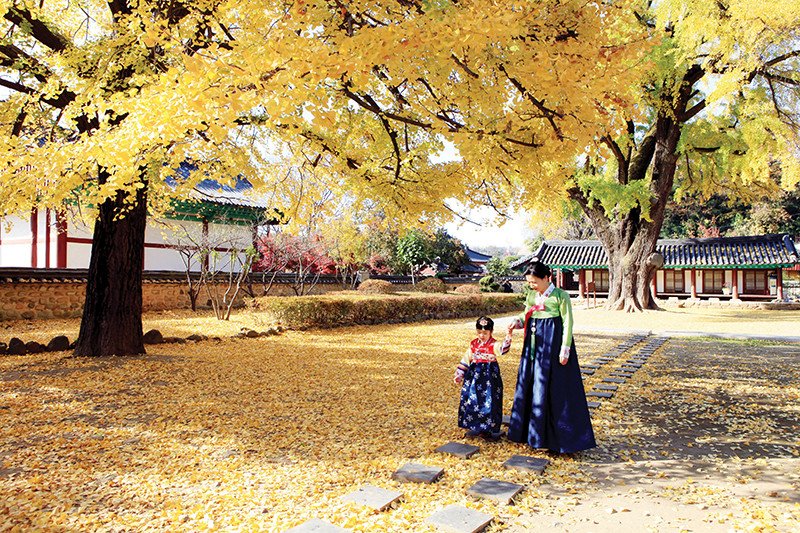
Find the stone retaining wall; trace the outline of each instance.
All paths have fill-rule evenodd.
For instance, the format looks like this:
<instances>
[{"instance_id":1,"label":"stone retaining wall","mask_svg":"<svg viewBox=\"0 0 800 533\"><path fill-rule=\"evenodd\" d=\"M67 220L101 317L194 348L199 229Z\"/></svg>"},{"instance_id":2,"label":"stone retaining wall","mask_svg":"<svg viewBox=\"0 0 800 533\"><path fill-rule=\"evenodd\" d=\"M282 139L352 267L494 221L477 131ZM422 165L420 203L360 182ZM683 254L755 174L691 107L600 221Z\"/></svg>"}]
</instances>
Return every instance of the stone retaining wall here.
<instances>
[{"instance_id":1,"label":"stone retaining wall","mask_svg":"<svg viewBox=\"0 0 800 533\"><path fill-rule=\"evenodd\" d=\"M0 283L0 320L63 318L80 317L85 297L86 284L81 282L57 281L22 281ZM190 308L187 286L185 282L171 281L143 282L143 311L152 311ZM328 292L342 290L341 284L317 284L310 294L323 294ZM290 285L283 284L274 284L270 291L270 295L281 296L294 295ZM210 300L205 288L198 298L198 308L210 308ZM246 293L240 290L235 306L241 306ZM261 285L257 285L253 287L258 295L261 290ZM224 287L219 285L220 289L224 291Z\"/></svg>"}]
</instances>

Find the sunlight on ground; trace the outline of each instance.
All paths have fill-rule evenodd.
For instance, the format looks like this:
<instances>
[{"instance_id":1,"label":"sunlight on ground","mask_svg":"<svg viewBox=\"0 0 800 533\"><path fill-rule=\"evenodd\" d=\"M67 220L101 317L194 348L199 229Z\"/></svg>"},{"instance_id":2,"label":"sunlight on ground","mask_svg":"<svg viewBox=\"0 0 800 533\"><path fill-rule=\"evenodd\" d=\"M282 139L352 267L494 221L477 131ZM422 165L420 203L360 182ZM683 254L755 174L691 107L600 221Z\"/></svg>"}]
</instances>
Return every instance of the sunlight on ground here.
<instances>
[{"instance_id":1,"label":"sunlight on ground","mask_svg":"<svg viewBox=\"0 0 800 533\"><path fill-rule=\"evenodd\" d=\"M463 441L463 431L457 428L458 388L452 384L453 368L473 334L471 319L286 333L276 337L151 346L147 356L119 358L72 358L63 353L0 358L0 529L79 531L103 530L162 531L283 531L313 517L357 531L425 531L424 518L453 502L496 516L492 530L528 530L530 520L559 520L592 494L603 494L590 465L628 465L631 460L681 460L691 444L657 447L658 440L668 437L658 421L677 405L689 426L709 402L706 393L720 389L719 381L694 379L676 387L674 378L643 370L592 418L600 447L577 457L552 457L545 476L531 476L499 467L513 454L547 455L504 440L493 444L478 441L482 451L467 462L432 451L449 440ZM669 498L721 507L739 506L728 516L715 509L716 520L728 525L799 524L798 510L778 501L758 503L766 512L762 521L743 513L739 495L726 489L702 489L653 467L669 483L658 490ZM769 436L791 446L782 456L792 458L798 447L796 432L769 423L762 408L744 402L730 413L729 427L712 434L716 445L725 445L724 439L779 429L784 433ZM748 378L752 363L746 357L720 367L744 376L732 391L751 396L765 393L780 406L798 402L796 370L780 374L791 380L780 389L770 382L748 384L766 372ZM404 492L404 501L390 512L374 513L339 499L366 483ZM467 498L465 490L483 476L526 485L525 490L511 506ZM147 316L147 323L171 335L196 326L209 335L214 325L235 333L242 322L219 325L212 319L180 320L181 312ZM391 472L409 461L445 467L445 478L433 485L401 484L391 480ZM622 336L578 335L578 351L583 362L617 344ZM518 335L509 355L501 357L506 413L510 409L520 348ZM660 408L654 425L641 410L657 404L671 388L680 396ZM651 364L671 370L670 358L658 353ZM787 359L773 372L798 366ZM716 464L730 463L719 456Z\"/></svg>"}]
</instances>

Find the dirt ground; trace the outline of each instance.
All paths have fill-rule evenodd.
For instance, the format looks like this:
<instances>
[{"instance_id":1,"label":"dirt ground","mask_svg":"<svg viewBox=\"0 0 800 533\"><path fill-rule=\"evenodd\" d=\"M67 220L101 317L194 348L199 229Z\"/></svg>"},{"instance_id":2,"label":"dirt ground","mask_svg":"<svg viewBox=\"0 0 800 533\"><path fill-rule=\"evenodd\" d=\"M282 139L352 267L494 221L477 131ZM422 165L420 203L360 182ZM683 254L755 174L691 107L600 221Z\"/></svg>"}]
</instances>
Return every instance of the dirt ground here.
<instances>
[{"instance_id":1,"label":"dirt ground","mask_svg":"<svg viewBox=\"0 0 800 533\"><path fill-rule=\"evenodd\" d=\"M700 531L799 531L800 519L800 344L671 338L592 415L599 448L573 456L554 456L503 440L497 443L476 442L481 452L467 461L434 452L447 441L466 441L457 426L458 392L452 383L452 369L475 330L470 322L452 320L286 333L274 337L153 346L144 357L85 359L54 353L0 359L0 531L284 531L315 517L354 531L430 531L424 519L448 504L458 503L496 517L488 531ZM366 483L404 492L404 501L378 514L341 501L341 497ZM525 485L511 506L467 497L465 490L484 476ZM391 472L408 461L442 466L447 474L434 485L404 484L391 480ZM577 334L579 359L584 365L629 338L630 334ZM552 461L541 477L500 468L512 454L536 455ZM519 356L519 337L510 354L501 357L506 409L510 408ZM584 381L589 391L645 343L624 352ZM187 328L176 315L162 330Z\"/></svg>"},{"instance_id":2,"label":"dirt ground","mask_svg":"<svg viewBox=\"0 0 800 533\"><path fill-rule=\"evenodd\" d=\"M669 531L725 532L730 531L798 531L800 524L800 384L798 377L800 346L732 341L695 341L672 339L601 407L595 416L611 422L613 427L599 441L599 448L576 458L581 470L595 480L574 496L572 505L544 519L535 515L522 520L508 531L568 531L572 532Z\"/></svg>"}]
</instances>

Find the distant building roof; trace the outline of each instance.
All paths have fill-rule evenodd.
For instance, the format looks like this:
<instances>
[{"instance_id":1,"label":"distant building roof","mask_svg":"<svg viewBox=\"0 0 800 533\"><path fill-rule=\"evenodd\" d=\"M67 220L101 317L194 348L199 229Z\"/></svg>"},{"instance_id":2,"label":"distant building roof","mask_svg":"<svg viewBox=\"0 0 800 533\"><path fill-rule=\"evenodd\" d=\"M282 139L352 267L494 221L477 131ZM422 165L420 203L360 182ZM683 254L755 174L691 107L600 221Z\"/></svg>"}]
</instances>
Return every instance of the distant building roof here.
<instances>
[{"instance_id":1,"label":"distant building roof","mask_svg":"<svg viewBox=\"0 0 800 533\"><path fill-rule=\"evenodd\" d=\"M656 250L664 256L664 268L762 268L791 267L800 262L795 244L788 235L769 234L765 235L738 237L726 237L699 239L661 239L657 241ZM524 257L512 264L512 268L522 270L535 258L556 269L573 269L608 268L608 257L599 241L590 240L578 241L555 240L544 242L534 254Z\"/></svg>"},{"instance_id":2,"label":"distant building roof","mask_svg":"<svg viewBox=\"0 0 800 533\"><path fill-rule=\"evenodd\" d=\"M477 262L485 262L489 261L492 257L491 255L487 255L473 250L465 246L465 251L470 261L474 263Z\"/></svg>"},{"instance_id":3,"label":"distant building roof","mask_svg":"<svg viewBox=\"0 0 800 533\"><path fill-rule=\"evenodd\" d=\"M233 185L225 185L213 179L205 179L199 182L190 193L187 200L178 200L173 203L177 217L194 215L209 218L222 217L235 220L254 221L265 218L265 211L269 208L266 203L255 198L251 182L245 178L237 177ZM175 185L179 179L187 179L195 167L189 163L183 163L175 170L175 176L171 176L166 179L168 185Z\"/></svg>"}]
</instances>

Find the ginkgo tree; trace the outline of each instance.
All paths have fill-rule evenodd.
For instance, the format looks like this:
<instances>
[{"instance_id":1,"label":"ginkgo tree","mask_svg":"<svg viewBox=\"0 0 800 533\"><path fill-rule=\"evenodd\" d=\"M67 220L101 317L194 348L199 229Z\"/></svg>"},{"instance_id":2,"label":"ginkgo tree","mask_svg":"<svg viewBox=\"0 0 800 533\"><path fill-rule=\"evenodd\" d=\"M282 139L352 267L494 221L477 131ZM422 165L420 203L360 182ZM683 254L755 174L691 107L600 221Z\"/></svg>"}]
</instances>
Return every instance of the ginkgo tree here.
<instances>
[{"instance_id":1,"label":"ginkgo tree","mask_svg":"<svg viewBox=\"0 0 800 533\"><path fill-rule=\"evenodd\" d=\"M585 146L613 106L623 106L632 70L625 60L635 56L645 39L631 38L629 2L587 4L573 1L511 2L499 7L494 1L359 1L330 3L305 0L270 2L210 0L82 0L75 2L2 0L0 10L6 29L0 48L0 84L8 94L0 105L0 217L43 205L57 209L67 201L96 211L86 299L76 355L142 354L141 279L146 215L166 212L171 199L185 197L198 180L246 178L260 191L285 190L285 168L313 169L357 198L381 198L388 216L412 220L431 220L443 211L443 198L454 197L480 203L500 192L546 200L551 169L568 167L574 151L563 147ZM430 156L443 149L445 138L458 145L463 161L436 164ZM190 161L195 171L187 180L165 180L180 164Z\"/></svg>"},{"instance_id":2,"label":"ginkgo tree","mask_svg":"<svg viewBox=\"0 0 800 533\"><path fill-rule=\"evenodd\" d=\"M610 282L609 305L616 309L634 310L656 307L648 285L659 263L655 248L669 200L689 193L708 198L715 193L725 193L745 202L777 195L781 187L790 191L800 179L800 3L789 1L755 3L744 0L709 2L690 0L647 1L635 13L656 44L645 58L646 66L639 81L638 108L644 111L637 116L626 110L608 112L628 125L626 131L618 135L609 127L598 137L567 190L570 198L581 206L609 255Z\"/></svg>"}]
</instances>

